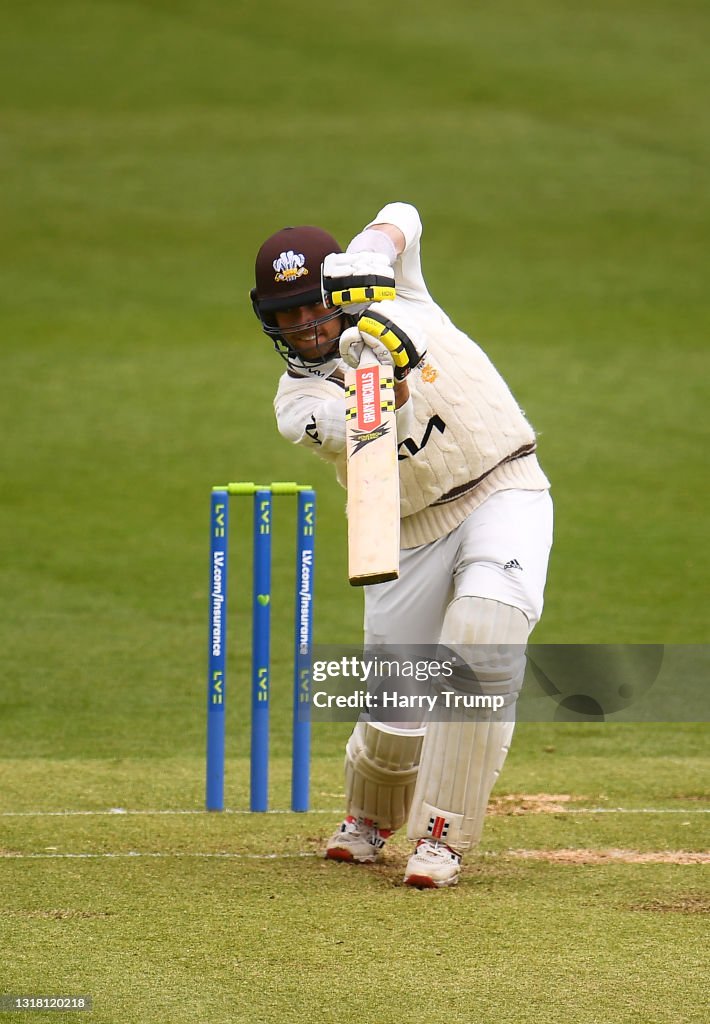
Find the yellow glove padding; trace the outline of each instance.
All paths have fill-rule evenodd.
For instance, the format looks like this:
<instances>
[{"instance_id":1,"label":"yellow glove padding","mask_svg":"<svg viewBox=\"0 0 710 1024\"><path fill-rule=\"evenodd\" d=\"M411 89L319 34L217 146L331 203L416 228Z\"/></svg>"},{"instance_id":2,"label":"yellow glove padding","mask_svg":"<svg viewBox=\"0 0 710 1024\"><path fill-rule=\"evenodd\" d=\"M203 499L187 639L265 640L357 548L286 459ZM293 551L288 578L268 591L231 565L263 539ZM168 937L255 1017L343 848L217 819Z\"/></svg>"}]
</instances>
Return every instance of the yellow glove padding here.
<instances>
[{"instance_id":1,"label":"yellow glove padding","mask_svg":"<svg viewBox=\"0 0 710 1024\"><path fill-rule=\"evenodd\" d=\"M392 357L396 379L401 380L423 359L425 352L419 352L415 345L406 333L389 319L375 311L369 310L357 320L357 327L360 332L372 336L385 345Z\"/></svg>"},{"instance_id":2,"label":"yellow glove padding","mask_svg":"<svg viewBox=\"0 0 710 1024\"><path fill-rule=\"evenodd\" d=\"M352 287L342 290L335 290L328 293L330 302L333 305L346 307L350 305L368 303L394 299L396 295L395 286L387 285L367 285L369 286Z\"/></svg>"}]
</instances>

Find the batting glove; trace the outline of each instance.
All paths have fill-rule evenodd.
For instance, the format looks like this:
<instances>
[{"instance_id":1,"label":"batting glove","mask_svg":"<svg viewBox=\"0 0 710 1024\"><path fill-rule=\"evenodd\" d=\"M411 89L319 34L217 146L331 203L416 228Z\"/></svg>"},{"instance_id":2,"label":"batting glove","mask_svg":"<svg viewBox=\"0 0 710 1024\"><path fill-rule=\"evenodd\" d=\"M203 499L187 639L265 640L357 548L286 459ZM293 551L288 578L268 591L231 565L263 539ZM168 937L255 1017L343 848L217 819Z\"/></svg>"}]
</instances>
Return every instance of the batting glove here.
<instances>
[{"instance_id":1,"label":"batting glove","mask_svg":"<svg viewBox=\"0 0 710 1024\"><path fill-rule=\"evenodd\" d=\"M357 367L365 344L372 349L379 361L393 366L395 379L402 380L425 357L426 351L422 346L418 346L403 330L378 311L370 309L358 319L357 326L346 329L340 337L340 355L349 366Z\"/></svg>"},{"instance_id":2,"label":"batting glove","mask_svg":"<svg viewBox=\"0 0 710 1024\"><path fill-rule=\"evenodd\" d=\"M387 255L381 252L365 251L352 253L335 253L327 255L322 265L321 280L321 287L324 304L328 307L341 306L351 313L361 312L372 302L395 298L394 273Z\"/></svg>"},{"instance_id":3,"label":"batting glove","mask_svg":"<svg viewBox=\"0 0 710 1024\"><path fill-rule=\"evenodd\" d=\"M360 365L363 350L366 346L371 349L380 363L390 367L394 366L392 355L387 347L375 337L361 333L357 326L347 328L341 335L339 343L341 357L349 366L356 368Z\"/></svg>"}]
</instances>

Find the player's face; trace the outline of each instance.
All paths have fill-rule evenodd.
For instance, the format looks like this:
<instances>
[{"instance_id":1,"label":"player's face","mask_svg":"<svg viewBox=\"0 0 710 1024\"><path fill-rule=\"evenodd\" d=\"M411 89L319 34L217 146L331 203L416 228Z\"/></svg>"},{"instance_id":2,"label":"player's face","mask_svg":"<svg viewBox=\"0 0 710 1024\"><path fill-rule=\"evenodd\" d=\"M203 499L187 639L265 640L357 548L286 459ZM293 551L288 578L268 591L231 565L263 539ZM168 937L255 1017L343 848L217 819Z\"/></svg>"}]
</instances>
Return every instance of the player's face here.
<instances>
[{"instance_id":1,"label":"player's face","mask_svg":"<svg viewBox=\"0 0 710 1024\"><path fill-rule=\"evenodd\" d=\"M277 325L288 345L292 349L304 360L317 360L333 354L337 348L337 342L342 331L342 318L339 311L328 309L323 303L320 302L279 311L274 314Z\"/></svg>"}]
</instances>

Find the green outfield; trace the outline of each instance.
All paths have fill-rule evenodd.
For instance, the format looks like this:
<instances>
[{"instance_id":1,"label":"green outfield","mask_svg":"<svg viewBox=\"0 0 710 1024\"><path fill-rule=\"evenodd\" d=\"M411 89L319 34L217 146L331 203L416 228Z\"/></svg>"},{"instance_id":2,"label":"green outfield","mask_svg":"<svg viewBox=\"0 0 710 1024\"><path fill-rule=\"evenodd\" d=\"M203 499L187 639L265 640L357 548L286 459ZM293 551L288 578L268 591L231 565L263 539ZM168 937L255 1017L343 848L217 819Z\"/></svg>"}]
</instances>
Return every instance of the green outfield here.
<instances>
[{"instance_id":1,"label":"green outfield","mask_svg":"<svg viewBox=\"0 0 710 1024\"><path fill-rule=\"evenodd\" d=\"M708 298L708 7L693 0L603 0L591 7L555 0L384 8L367 0L351 13L316 0L301 7L187 0L9 0L0 35L0 358L2 377L0 851L0 994L93 995L94 1011L60 1019L108 1023L358 1020L601 1024L688 1024L704 1021L703 927L707 921L708 731L699 724L524 724L519 727L478 855L470 858L458 890L414 893L399 885L408 844L397 838L385 867L358 870L324 862L318 854L341 809L344 723L314 728L313 814L246 816L246 665L250 580L247 505L234 505L227 815L202 814L210 486L230 480L299 480L318 489L315 637L318 643L358 642L362 595L347 586L343 495L326 466L278 438L270 402L283 365L259 330L248 302L254 254L263 237L287 223L319 223L346 241L388 200L417 204L424 222L423 263L432 294L492 356L540 433L540 458L554 486L556 534L544 617L533 638L542 643L705 644L708 640ZM289 498L279 498L275 511L273 808L288 807L293 516Z\"/></svg>"}]
</instances>

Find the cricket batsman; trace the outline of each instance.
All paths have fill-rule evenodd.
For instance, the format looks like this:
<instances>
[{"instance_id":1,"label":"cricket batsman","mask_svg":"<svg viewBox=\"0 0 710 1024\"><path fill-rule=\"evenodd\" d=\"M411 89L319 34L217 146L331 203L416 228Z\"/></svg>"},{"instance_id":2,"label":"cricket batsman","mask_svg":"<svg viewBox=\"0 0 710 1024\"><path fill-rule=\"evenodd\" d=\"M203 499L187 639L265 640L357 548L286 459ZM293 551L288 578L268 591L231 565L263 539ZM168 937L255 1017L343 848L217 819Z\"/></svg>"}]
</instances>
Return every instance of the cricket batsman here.
<instances>
[{"instance_id":1,"label":"cricket batsman","mask_svg":"<svg viewBox=\"0 0 710 1024\"><path fill-rule=\"evenodd\" d=\"M260 324L285 362L274 403L278 429L286 441L307 447L333 465L340 484L346 485L344 369L358 364L365 346L394 371L400 498L400 578L364 588L364 640L367 649L424 644L455 654L453 675L446 680L447 690L458 695L496 693L496 709L473 713L450 709L426 721L357 721L345 750L345 816L325 847L325 858L365 865L381 860L388 838L404 825L413 844L403 883L422 889L457 885L463 856L480 841L489 796L508 754L514 727L514 707L525 669L525 645L541 614L554 521L548 480L537 459L535 432L485 352L455 325L429 294L420 264L421 220L413 205L397 202L386 205L343 251L331 234L314 226L286 227L267 238L258 252L252 303Z\"/></svg>"}]
</instances>

